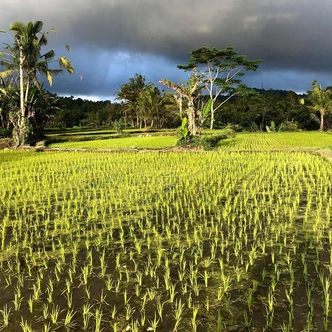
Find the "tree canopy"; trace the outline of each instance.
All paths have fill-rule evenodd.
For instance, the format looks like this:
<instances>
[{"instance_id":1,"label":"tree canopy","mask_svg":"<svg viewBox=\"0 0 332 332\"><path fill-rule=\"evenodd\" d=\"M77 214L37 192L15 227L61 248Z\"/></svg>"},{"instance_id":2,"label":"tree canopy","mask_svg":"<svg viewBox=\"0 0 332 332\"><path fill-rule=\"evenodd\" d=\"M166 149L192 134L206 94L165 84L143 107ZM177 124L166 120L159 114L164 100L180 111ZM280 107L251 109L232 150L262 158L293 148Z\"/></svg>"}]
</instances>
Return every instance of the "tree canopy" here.
<instances>
[{"instance_id":1,"label":"tree canopy","mask_svg":"<svg viewBox=\"0 0 332 332\"><path fill-rule=\"evenodd\" d=\"M308 93L308 100L310 104L308 107L312 112L319 112L320 116L320 121L319 119L320 126L319 130L322 131L324 130L324 118L327 113L331 113L332 111L332 89L328 87L324 90L321 85L318 84L316 80L315 79L312 83L312 88Z\"/></svg>"},{"instance_id":2,"label":"tree canopy","mask_svg":"<svg viewBox=\"0 0 332 332\"><path fill-rule=\"evenodd\" d=\"M249 60L243 55L239 55L237 51L235 51L233 47L228 47L222 50L215 48L202 47L190 52L191 56L187 64L178 66L179 69L190 70L196 69L203 76L202 83L209 94L211 101L211 122L210 129L213 129L215 116L215 111L231 98L237 94L243 94L248 93L246 86L242 83L240 78L245 74L245 71L256 71L261 60ZM216 106L216 102L221 94L227 94L227 98Z\"/></svg>"}]
</instances>

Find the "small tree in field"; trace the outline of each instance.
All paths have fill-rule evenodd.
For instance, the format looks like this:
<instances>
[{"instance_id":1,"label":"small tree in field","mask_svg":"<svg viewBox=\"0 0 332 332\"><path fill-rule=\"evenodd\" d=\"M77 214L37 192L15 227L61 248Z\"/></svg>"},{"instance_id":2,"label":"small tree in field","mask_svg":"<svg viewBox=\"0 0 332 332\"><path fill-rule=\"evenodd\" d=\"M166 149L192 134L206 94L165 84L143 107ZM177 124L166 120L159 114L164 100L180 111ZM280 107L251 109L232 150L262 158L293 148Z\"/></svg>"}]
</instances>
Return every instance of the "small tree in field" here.
<instances>
[{"instance_id":1,"label":"small tree in field","mask_svg":"<svg viewBox=\"0 0 332 332\"><path fill-rule=\"evenodd\" d=\"M179 65L178 68L186 70L192 70L196 68L203 78L203 83L205 86L212 101L210 110L211 120L210 129L213 129L215 116L215 112L226 102L236 94L245 94L247 90L245 85L241 83L240 77L244 76L244 72L249 70L256 71L261 60L255 60L251 61L246 59L245 55L239 55L232 46L222 50L215 48L202 47L190 52L191 56L188 63L185 65ZM217 99L223 94L228 94L227 98L216 106Z\"/></svg>"}]
</instances>

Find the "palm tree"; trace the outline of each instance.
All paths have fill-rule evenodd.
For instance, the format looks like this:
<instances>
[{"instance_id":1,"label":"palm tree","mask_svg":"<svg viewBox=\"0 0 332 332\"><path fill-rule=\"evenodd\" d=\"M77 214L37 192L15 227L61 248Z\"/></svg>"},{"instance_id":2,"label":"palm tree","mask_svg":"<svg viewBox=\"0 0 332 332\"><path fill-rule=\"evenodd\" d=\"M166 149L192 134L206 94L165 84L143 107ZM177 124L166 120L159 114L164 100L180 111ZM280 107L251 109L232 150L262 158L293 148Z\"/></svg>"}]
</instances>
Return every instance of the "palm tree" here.
<instances>
[{"instance_id":1,"label":"palm tree","mask_svg":"<svg viewBox=\"0 0 332 332\"><path fill-rule=\"evenodd\" d=\"M116 93L118 97L115 99L119 100L123 100L125 104L125 122L129 116L132 126L134 126L134 121L136 118L136 127L142 127L142 120L139 115L139 108L138 101L141 93L146 89L150 88L152 85L152 83L145 83L145 77L140 74L136 73L134 77L129 79L129 83L123 84L120 87L120 91L117 91Z\"/></svg>"},{"instance_id":2,"label":"palm tree","mask_svg":"<svg viewBox=\"0 0 332 332\"><path fill-rule=\"evenodd\" d=\"M58 59L59 68L49 68L50 64L54 62L55 58L55 54L54 50L47 51L46 53L42 53L42 48L48 44L47 33L42 32L43 25L42 21L31 22L25 23L18 21L10 24L10 29L14 34L14 42L13 46L6 44L6 50L9 55L9 59L1 61L1 64L7 68L6 74L14 73L19 68L20 104L20 112L16 126L17 146L25 143L27 132L27 107L29 92L31 84L34 83L40 91L43 90L37 75L40 74L46 76L50 85L52 85L53 77L65 71L71 74L75 71L71 63L65 56L60 56ZM69 46L66 46L69 51Z\"/></svg>"},{"instance_id":3,"label":"palm tree","mask_svg":"<svg viewBox=\"0 0 332 332\"><path fill-rule=\"evenodd\" d=\"M325 114L332 111L332 91L328 88L324 90L322 89L321 85L317 84L316 80L315 79L312 83L312 90L308 92L308 98L311 103L311 105L307 107L313 111L317 112L317 110L320 114L320 126L319 130L322 131L324 130L324 118ZM303 103L303 100L300 101Z\"/></svg>"},{"instance_id":4,"label":"palm tree","mask_svg":"<svg viewBox=\"0 0 332 332\"><path fill-rule=\"evenodd\" d=\"M170 114L172 109L175 105L175 101L171 93L168 93L164 90L161 92L157 86L150 86L141 91L137 103L139 110L139 116L143 121L146 128L147 126L147 122L150 121L150 126L152 127L161 128L166 120L166 116Z\"/></svg>"}]
</instances>

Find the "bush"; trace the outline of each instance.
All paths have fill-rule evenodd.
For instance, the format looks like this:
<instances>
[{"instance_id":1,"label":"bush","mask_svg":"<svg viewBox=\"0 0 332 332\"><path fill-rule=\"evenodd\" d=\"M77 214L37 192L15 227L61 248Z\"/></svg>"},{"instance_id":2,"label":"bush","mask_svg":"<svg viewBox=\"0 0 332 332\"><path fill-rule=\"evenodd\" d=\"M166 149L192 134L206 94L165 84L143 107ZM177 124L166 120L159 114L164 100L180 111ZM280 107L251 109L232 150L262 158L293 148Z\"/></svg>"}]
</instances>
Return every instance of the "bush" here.
<instances>
[{"instance_id":1,"label":"bush","mask_svg":"<svg viewBox=\"0 0 332 332\"><path fill-rule=\"evenodd\" d=\"M124 129L126 124L121 120L115 120L113 123L113 129L115 129L118 134L121 134L122 133Z\"/></svg>"},{"instance_id":2,"label":"bush","mask_svg":"<svg viewBox=\"0 0 332 332\"><path fill-rule=\"evenodd\" d=\"M177 143L177 146L187 147L191 147L191 148L195 147L202 148L205 150L208 150L215 147L220 140L223 140L229 138L234 138L235 136L235 131L232 129L224 129L223 132L213 135L199 136L195 137L189 136L180 138Z\"/></svg>"},{"instance_id":3,"label":"bush","mask_svg":"<svg viewBox=\"0 0 332 332\"><path fill-rule=\"evenodd\" d=\"M286 121L282 123L279 128L279 131L286 132L294 132L299 131L298 125L297 122L291 121Z\"/></svg>"},{"instance_id":4,"label":"bush","mask_svg":"<svg viewBox=\"0 0 332 332\"><path fill-rule=\"evenodd\" d=\"M4 128L0 128L0 137L7 138L11 137L12 135L12 130L10 129Z\"/></svg>"},{"instance_id":5,"label":"bush","mask_svg":"<svg viewBox=\"0 0 332 332\"><path fill-rule=\"evenodd\" d=\"M226 127L224 128L227 129L231 129L236 132L242 132L244 129L241 125L228 123Z\"/></svg>"}]
</instances>

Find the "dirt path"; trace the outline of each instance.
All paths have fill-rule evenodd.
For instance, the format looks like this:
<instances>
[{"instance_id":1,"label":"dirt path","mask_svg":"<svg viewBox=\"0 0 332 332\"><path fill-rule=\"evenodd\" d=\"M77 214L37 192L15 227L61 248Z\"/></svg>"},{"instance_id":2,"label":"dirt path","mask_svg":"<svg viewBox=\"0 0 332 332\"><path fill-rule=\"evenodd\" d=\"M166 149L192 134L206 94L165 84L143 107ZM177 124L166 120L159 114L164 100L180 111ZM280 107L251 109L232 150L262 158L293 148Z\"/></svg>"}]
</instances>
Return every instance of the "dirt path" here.
<instances>
[{"instance_id":1,"label":"dirt path","mask_svg":"<svg viewBox=\"0 0 332 332\"><path fill-rule=\"evenodd\" d=\"M329 161L332 162L332 150L330 149L320 149L315 151L320 154L323 157Z\"/></svg>"}]
</instances>

